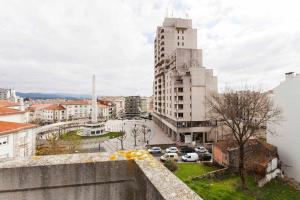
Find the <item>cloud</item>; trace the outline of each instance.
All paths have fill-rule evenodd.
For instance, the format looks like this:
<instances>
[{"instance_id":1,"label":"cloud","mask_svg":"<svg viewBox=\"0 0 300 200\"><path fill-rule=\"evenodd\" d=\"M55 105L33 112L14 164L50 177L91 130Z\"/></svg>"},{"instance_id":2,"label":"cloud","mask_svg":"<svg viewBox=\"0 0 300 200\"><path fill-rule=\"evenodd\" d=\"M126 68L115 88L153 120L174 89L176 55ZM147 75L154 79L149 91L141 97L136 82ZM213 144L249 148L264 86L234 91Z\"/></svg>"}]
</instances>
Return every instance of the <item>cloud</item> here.
<instances>
[{"instance_id":1,"label":"cloud","mask_svg":"<svg viewBox=\"0 0 300 200\"><path fill-rule=\"evenodd\" d=\"M0 87L12 86L19 91L34 92L54 92L89 93L92 73L97 75L97 91L99 95L152 95L153 67L153 40L157 26L161 25L167 9L176 17L185 17L187 13L193 20L194 27L198 29L198 48L204 49L204 65L213 68L218 76L220 89L227 85L238 86L244 82L261 85L268 90L275 87L283 77L283 73L289 71L300 72L300 59L297 55L300 49L300 27L296 25L300 19L297 9L297 1L261 1L257 0L249 1L230 0L226 1L216 0L195 0L183 1L155 0L151 1L129 0L103 1L90 0L86 1L74 0L70 1L64 0L39 1L35 0L22 1L12 0L8 1L0 1Z\"/></svg>"}]
</instances>

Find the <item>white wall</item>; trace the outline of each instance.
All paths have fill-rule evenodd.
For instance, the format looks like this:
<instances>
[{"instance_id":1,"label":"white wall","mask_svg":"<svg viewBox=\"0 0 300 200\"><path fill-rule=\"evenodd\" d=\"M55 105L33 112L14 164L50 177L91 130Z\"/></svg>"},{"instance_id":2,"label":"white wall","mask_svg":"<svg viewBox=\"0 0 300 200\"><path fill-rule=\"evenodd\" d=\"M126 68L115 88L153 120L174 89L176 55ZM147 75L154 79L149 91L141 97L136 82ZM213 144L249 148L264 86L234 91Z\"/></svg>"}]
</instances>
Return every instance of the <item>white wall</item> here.
<instances>
[{"instance_id":1,"label":"white wall","mask_svg":"<svg viewBox=\"0 0 300 200\"><path fill-rule=\"evenodd\" d=\"M27 120L26 113L21 113L17 114L13 114L5 115L0 115L0 121L14 122L19 123L27 123Z\"/></svg>"},{"instance_id":2,"label":"white wall","mask_svg":"<svg viewBox=\"0 0 300 200\"><path fill-rule=\"evenodd\" d=\"M300 110L300 75L291 79L285 81L272 91L275 93L273 95L274 103L279 106L282 110L282 115L283 119L279 125L268 124L268 130L275 132L275 134L267 133L267 142L272 144L278 147L279 158L283 163L282 169L287 176L291 178L295 178L300 183L300 120L299 116Z\"/></svg>"},{"instance_id":3,"label":"white wall","mask_svg":"<svg viewBox=\"0 0 300 200\"><path fill-rule=\"evenodd\" d=\"M7 144L3 145L4 144L0 145L0 159L7 158L8 158L29 157L35 154L36 136L35 129L29 129L25 130L14 133L3 135L0 136L0 142L8 139L8 140Z\"/></svg>"}]
</instances>

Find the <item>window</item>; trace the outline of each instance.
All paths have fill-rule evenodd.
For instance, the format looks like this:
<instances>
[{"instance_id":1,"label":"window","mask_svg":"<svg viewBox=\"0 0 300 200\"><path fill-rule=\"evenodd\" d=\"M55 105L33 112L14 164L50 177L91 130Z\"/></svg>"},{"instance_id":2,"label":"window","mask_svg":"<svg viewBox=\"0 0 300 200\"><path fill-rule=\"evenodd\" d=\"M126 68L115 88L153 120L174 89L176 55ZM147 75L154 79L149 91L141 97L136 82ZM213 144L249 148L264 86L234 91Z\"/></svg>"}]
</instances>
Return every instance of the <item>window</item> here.
<instances>
[{"instance_id":1,"label":"window","mask_svg":"<svg viewBox=\"0 0 300 200\"><path fill-rule=\"evenodd\" d=\"M180 36L177 37L179 41L180 37Z\"/></svg>"},{"instance_id":2,"label":"window","mask_svg":"<svg viewBox=\"0 0 300 200\"><path fill-rule=\"evenodd\" d=\"M180 45L179 41L178 43L178 47Z\"/></svg>"},{"instance_id":3,"label":"window","mask_svg":"<svg viewBox=\"0 0 300 200\"><path fill-rule=\"evenodd\" d=\"M184 40L184 36L182 36L182 40Z\"/></svg>"},{"instance_id":4,"label":"window","mask_svg":"<svg viewBox=\"0 0 300 200\"><path fill-rule=\"evenodd\" d=\"M184 34L184 30L182 30L182 34Z\"/></svg>"},{"instance_id":5,"label":"window","mask_svg":"<svg viewBox=\"0 0 300 200\"><path fill-rule=\"evenodd\" d=\"M179 35L179 30L177 30L177 31Z\"/></svg>"},{"instance_id":6,"label":"window","mask_svg":"<svg viewBox=\"0 0 300 200\"><path fill-rule=\"evenodd\" d=\"M182 42L182 46L184 46L184 42Z\"/></svg>"}]
</instances>

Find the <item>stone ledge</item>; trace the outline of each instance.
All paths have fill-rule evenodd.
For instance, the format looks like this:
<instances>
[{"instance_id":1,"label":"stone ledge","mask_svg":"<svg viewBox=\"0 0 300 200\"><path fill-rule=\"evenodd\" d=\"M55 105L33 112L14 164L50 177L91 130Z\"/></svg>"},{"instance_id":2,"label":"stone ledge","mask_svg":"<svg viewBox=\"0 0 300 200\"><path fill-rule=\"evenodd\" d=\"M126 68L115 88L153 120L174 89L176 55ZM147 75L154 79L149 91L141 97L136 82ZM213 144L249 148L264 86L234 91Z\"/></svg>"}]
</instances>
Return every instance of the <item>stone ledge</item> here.
<instances>
[{"instance_id":1,"label":"stone ledge","mask_svg":"<svg viewBox=\"0 0 300 200\"><path fill-rule=\"evenodd\" d=\"M62 155L40 156L35 156L28 159L14 160L0 163L0 180L7 181L6 183L0 184L0 199L12 197L17 200L22 198L22 195L30 196L31 198L44 199L43 193L47 190L48 198L57 199L58 195L64 193L70 196L67 200L95 199L100 195L104 195L102 199L124 200L123 195L128 196L124 199L137 200L141 199L146 200L201 200L201 198L158 161L145 151L133 150L135 151L121 151L113 154L101 153L67 154ZM89 190L95 190L97 187L96 192L88 193ZM78 195L73 195L77 188ZM22 194L15 195L21 191ZM121 183L120 180L127 180ZM84 190L81 188L89 188Z\"/></svg>"}]
</instances>

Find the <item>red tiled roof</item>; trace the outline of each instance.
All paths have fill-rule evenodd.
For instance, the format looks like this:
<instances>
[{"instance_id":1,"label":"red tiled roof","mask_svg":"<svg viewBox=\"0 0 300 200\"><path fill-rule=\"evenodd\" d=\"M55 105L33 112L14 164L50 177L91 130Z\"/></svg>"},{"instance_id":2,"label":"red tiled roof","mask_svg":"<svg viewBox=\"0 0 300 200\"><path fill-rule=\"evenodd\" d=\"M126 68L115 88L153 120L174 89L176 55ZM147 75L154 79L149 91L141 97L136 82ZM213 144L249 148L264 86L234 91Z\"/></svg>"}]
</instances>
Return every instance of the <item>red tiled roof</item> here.
<instances>
[{"instance_id":1,"label":"red tiled roof","mask_svg":"<svg viewBox=\"0 0 300 200\"><path fill-rule=\"evenodd\" d=\"M37 127L37 125L33 124L18 123L12 122L8 122L0 121L0 135L2 135L15 132L28 129Z\"/></svg>"},{"instance_id":2,"label":"red tiled roof","mask_svg":"<svg viewBox=\"0 0 300 200\"><path fill-rule=\"evenodd\" d=\"M9 107L16 106L20 106L20 104L18 103L6 100L0 100L0 107Z\"/></svg>"},{"instance_id":3,"label":"red tiled roof","mask_svg":"<svg viewBox=\"0 0 300 200\"><path fill-rule=\"evenodd\" d=\"M24 111L16 110L18 109L13 109L5 107L0 107L0 116L3 115L19 114L26 113Z\"/></svg>"},{"instance_id":4,"label":"red tiled roof","mask_svg":"<svg viewBox=\"0 0 300 200\"><path fill-rule=\"evenodd\" d=\"M68 100L70 101L66 101L61 104L65 105L89 105L90 103L86 100Z\"/></svg>"},{"instance_id":5,"label":"red tiled roof","mask_svg":"<svg viewBox=\"0 0 300 200\"><path fill-rule=\"evenodd\" d=\"M110 107L104 104L100 104L102 103L98 102L98 107L103 108L108 108Z\"/></svg>"},{"instance_id":6,"label":"red tiled roof","mask_svg":"<svg viewBox=\"0 0 300 200\"><path fill-rule=\"evenodd\" d=\"M65 108L61 105L51 105L42 109L46 110L65 110Z\"/></svg>"}]
</instances>

